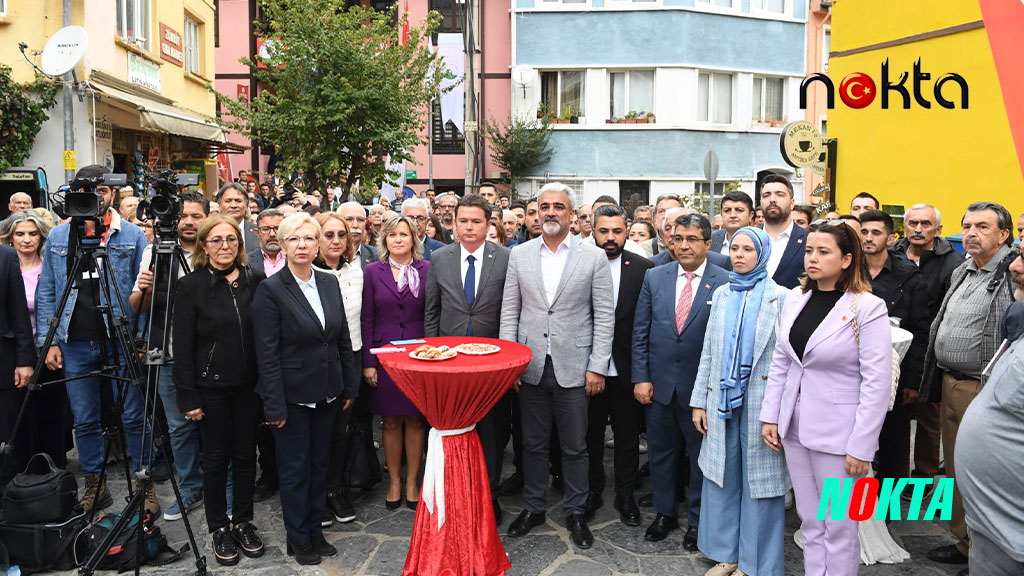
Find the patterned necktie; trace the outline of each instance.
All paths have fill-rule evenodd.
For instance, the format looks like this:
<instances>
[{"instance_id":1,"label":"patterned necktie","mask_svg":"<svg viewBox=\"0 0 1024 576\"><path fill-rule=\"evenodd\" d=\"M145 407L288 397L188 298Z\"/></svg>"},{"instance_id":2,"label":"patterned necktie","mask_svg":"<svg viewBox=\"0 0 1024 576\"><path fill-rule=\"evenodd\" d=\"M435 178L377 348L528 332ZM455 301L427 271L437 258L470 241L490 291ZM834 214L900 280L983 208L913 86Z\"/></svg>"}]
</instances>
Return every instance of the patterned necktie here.
<instances>
[{"instance_id":1,"label":"patterned necktie","mask_svg":"<svg viewBox=\"0 0 1024 576\"><path fill-rule=\"evenodd\" d=\"M472 254L467 257L468 262L468 266L465 277L464 286L464 291L467 307L471 309L475 299L475 258ZM473 336L472 322L470 319L467 329L467 336Z\"/></svg>"},{"instance_id":2,"label":"patterned necktie","mask_svg":"<svg viewBox=\"0 0 1024 576\"><path fill-rule=\"evenodd\" d=\"M680 293L675 313L676 321L677 333L681 334L692 305L692 292L691 283L696 274L691 272L685 272L684 274L686 281L683 288Z\"/></svg>"}]
</instances>

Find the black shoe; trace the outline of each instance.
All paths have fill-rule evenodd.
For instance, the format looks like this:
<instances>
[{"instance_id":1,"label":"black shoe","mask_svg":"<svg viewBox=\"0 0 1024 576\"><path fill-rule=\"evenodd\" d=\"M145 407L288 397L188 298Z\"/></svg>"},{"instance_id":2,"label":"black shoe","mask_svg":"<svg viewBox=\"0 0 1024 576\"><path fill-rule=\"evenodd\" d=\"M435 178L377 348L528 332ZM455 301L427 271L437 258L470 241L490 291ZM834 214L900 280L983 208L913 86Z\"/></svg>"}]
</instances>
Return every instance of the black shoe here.
<instances>
[{"instance_id":1,"label":"black shoe","mask_svg":"<svg viewBox=\"0 0 1024 576\"><path fill-rule=\"evenodd\" d=\"M567 517L567 527L570 533L571 540L575 543L576 546L582 549L590 549L593 543L593 536L587 525L586 521L582 514L572 514Z\"/></svg>"},{"instance_id":2,"label":"black shoe","mask_svg":"<svg viewBox=\"0 0 1024 576\"><path fill-rule=\"evenodd\" d=\"M538 513L533 513L527 510L523 510L515 520L510 525L508 529L508 535L511 537L519 537L528 534L532 528L544 524L546 517L544 512Z\"/></svg>"},{"instance_id":3,"label":"black shoe","mask_svg":"<svg viewBox=\"0 0 1024 576\"><path fill-rule=\"evenodd\" d=\"M516 469L516 471L509 477L500 483L499 488L499 494L503 496L510 496L518 494L522 491L524 483L524 476L521 469Z\"/></svg>"},{"instance_id":4,"label":"black shoe","mask_svg":"<svg viewBox=\"0 0 1024 576\"><path fill-rule=\"evenodd\" d=\"M256 532L257 528L249 522L244 522L235 526L231 533L234 540L237 546L246 557L255 558L261 557L264 553L264 546L262 541Z\"/></svg>"},{"instance_id":5,"label":"black shoe","mask_svg":"<svg viewBox=\"0 0 1024 576\"><path fill-rule=\"evenodd\" d=\"M588 494L584 510L584 519L589 522L594 516L597 510L601 508L604 503L603 498L600 493L591 490Z\"/></svg>"},{"instance_id":6,"label":"black shoe","mask_svg":"<svg viewBox=\"0 0 1024 576\"><path fill-rule=\"evenodd\" d=\"M265 473L257 481L253 495L253 502L262 502L267 500L273 496L278 490L278 485L276 481L271 481Z\"/></svg>"},{"instance_id":7,"label":"black shoe","mask_svg":"<svg viewBox=\"0 0 1024 576\"><path fill-rule=\"evenodd\" d=\"M328 528L332 526L334 521L334 516L329 508L324 510L324 514L321 521L321 528Z\"/></svg>"},{"instance_id":8,"label":"black shoe","mask_svg":"<svg viewBox=\"0 0 1024 576\"><path fill-rule=\"evenodd\" d=\"M312 541L303 546L293 545L289 540L286 545L286 553L290 556L294 555L297 562L301 565L316 565L321 563L321 557Z\"/></svg>"},{"instance_id":9,"label":"black shoe","mask_svg":"<svg viewBox=\"0 0 1024 576\"><path fill-rule=\"evenodd\" d=\"M217 562L221 565L228 566L236 565L239 561L239 556L237 547L231 531L230 526L224 526L213 532L213 548Z\"/></svg>"},{"instance_id":10,"label":"black shoe","mask_svg":"<svg viewBox=\"0 0 1024 576\"><path fill-rule=\"evenodd\" d=\"M960 552L956 545L948 545L933 549L927 553L927 558L935 562L947 564L963 564L968 562L968 557Z\"/></svg>"},{"instance_id":11,"label":"black shoe","mask_svg":"<svg viewBox=\"0 0 1024 576\"><path fill-rule=\"evenodd\" d=\"M312 543L318 555L322 557L333 556L337 554L337 550L334 546L327 542L322 533L312 538Z\"/></svg>"},{"instance_id":12,"label":"black shoe","mask_svg":"<svg viewBox=\"0 0 1024 576\"><path fill-rule=\"evenodd\" d=\"M689 551L696 551L698 548L698 527L690 525L687 529L683 539L683 548Z\"/></svg>"},{"instance_id":13,"label":"black shoe","mask_svg":"<svg viewBox=\"0 0 1024 576\"><path fill-rule=\"evenodd\" d=\"M335 520L341 523L348 523L356 520L356 514L353 506L344 492L332 492L328 494L327 503L328 510L333 514Z\"/></svg>"},{"instance_id":14,"label":"black shoe","mask_svg":"<svg viewBox=\"0 0 1024 576\"><path fill-rule=\"evenodd\" d=\"M637 505L632 496L624 495L617 495L614 502L614 508L620 512L620 521L627 526L640 526L641 522L641 513Z\"/></svg>"},{"instance_id":15,"label":"black shoe","mask_svg":"<svg viewBox=\"0 0 1024 576\"><path fill-rule=\"evenodd\" d=\"M387 510L391 511L396 510L400 508L402 504L402 499L400 498L395 501L391 501L386 499L385 502Z\"/></svg>"},{"instance_id":16,"label":"black shoe","mask_svg":"<svg viewBox=\"0 0 1024 576\"><path fill-rule=\"evenodd\" d=\"M678 520L676 518L665 516L658 512L655 519L648 527L645 534L645 539L649 541L656 542L664 540L671 531L679 528Z\"/></svg>"},{"instance_id":17,"label":"black shoe","mask_svg":"<svg viewBox=\"0 0 1024 576\"><path fill-rule=\"evenodd\" d=\"M503 512L498 500L494 499L492 502L493 507L493 511L496 525L500 525L502 521L503 517Z\"/></svg>"},{"instance_id":18,"label":"black shoe","mask_svg":"<svg viewBox=\"0 0 1024 576\"><path fill-rule=\"evenodd\" d=\"M653 493L649 493L640 497L638 501L639 506L646 507L653 507Z\"/></svg>"},{"instance_id":19,"label":"black shoe","mask_svg":"<svg viewBox=\"0 0 1024 576\"><path fill-rule=\"evenodd\" d=\"M406 500L406 507L415 512L418 508L419 500Z\"/></svg>"}]
</instances>

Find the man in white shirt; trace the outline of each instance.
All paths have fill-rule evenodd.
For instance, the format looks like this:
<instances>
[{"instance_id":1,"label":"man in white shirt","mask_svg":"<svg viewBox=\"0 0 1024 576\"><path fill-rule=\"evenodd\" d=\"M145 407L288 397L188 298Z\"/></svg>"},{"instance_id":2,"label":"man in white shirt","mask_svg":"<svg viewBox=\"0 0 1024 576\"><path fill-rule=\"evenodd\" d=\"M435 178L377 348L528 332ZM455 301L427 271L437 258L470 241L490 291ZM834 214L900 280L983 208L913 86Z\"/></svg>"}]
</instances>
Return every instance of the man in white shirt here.
<instances>
[{"instance_id":1,"label":"man in white shirt","mask_svg":"<svg viewBox=\"0 0 1024 576\"><path fill-rule=\"evenodd\" d=\"M366 264L379 261L379 253L377 248L365 243L369 237L369 233L367 229L368 221L366 210L357 202L352 201L341 204L337 211L347 223L350 233L350 239L357 247L353 254L352 264L357 265L365 271Z\"/></svg>"},{"instance_id":2,"label":"man in white shirt","mask_svg":"<svg viewBox=\"0 0 1024 576\"><path fill-rule=\"evenodd\" d=\"M795 205L793 187L787 177L777 174L769 174L764 178L760 193L760 199L765 221L764 228L771 240L771 252L767 266L768 273L776 283L787 288L795 288L804 272L804 246L807 233L803 228L796 226L792 219L792 211Z\"/></svg>"}]
</instances>

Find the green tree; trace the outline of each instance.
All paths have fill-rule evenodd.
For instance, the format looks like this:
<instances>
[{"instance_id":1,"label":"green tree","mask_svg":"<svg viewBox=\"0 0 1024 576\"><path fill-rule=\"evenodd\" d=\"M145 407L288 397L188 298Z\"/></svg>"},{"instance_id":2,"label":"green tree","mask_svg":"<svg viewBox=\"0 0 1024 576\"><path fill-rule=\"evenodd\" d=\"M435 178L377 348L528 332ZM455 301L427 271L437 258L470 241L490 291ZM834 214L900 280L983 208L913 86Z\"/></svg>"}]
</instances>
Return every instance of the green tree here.
<instances>
[{"instance_id":1,"label":"green tree","mask_svg":"<svg viewBox=\"0 0 1024 576\"><path fill-rule=\"evenodd\" d=\"M552 131L549 120L545 117L539 120L517 116L511 113L502 125L493 120L483 124L483 135L492 148L491 159L509 175L509 181L513 197L517 197L516 188L517 182L534 169L548 162L553 154L549 144L550 136Z\"/></svg>"},{"instance_id":2,"label":"green tree","mask_svg":"<svg viewBox=\"0 0 1024 576\"><path fill-rule=\"evenodd\" d=\"M347 0L319 0L315 2L286 2L282 0L262 0L261 5L262 20L257 22L258 34L265 39L265 54L239 60L250 67L263 88L251 102L241 101L217 93L226 125L265 146L274 146L283 159L278 171L288 173L301 169L314 187L325 178L342 179L346 196L357 184L365 191L380 179L395 182L400 175L387 169L387 161L411 160L414 146L425 143L426 114L430 101L438 96L440 83L447 71L429 47L428 40L440 22L440 14L431 11L423 25L410 28L407 42L402 46L393 14L378 12L357 6L346 9Z\"/></svg>"},{"instance_id":3,"label":"green tree","mask_svg":"<svg viewBox=\"0 0 1024 576\"><path fill-rule=\"evenodd\" d=\"M20 85L11 78L11 67L0 63L0 173L4 172L10 167L22 164L30 153L35 139L43 123L48 117L47 110L54 106L58 85L42 75L37 75L32 83L25 86Z\"/></svg>"}]
</instances>

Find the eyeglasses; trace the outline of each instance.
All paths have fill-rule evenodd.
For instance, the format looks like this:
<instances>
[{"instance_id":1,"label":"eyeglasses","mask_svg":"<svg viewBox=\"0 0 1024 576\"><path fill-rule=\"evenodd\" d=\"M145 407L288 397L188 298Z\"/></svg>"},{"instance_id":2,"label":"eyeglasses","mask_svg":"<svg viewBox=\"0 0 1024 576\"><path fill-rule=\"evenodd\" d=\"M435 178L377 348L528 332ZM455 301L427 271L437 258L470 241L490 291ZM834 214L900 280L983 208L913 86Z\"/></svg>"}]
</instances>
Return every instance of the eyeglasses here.
<instances>
[{"instance_id":1,"label":"eyeglasses","mask_svg":"<svg viewBox=\"0 0 1024 576\"><path fill-rule=\"evenodd\" d=\"M214 248L220 248L225 242L229 246L234 246L238 244L238 238L233 236L229 236L231 237L223 238L217 237L205 240L203 243Z\"/></svg>"},{"instance_id":2,"label":"eyeglasses","mask_svg":"<svg viewBox=\"0 0 1024 576\"><path fill-rule=\"evenodd\" d=\"M693 236L688 236L684 237L680 236L673 236L672 239L673 243L697 244L707 242L704 238Z\"/></svg>"},{"instance_id":3,"label":"eyeglasses","mask_svg":"<svg viewBox=\"0 0 1024 576\"><path fill-rule=\"evenodd\" d=\"M348 217L344 217L343 219L347 222L351 223L352 222L360 223L361 224L366 222L367 218L365 217L355 217L352 216Z\"/></svg>"},{"instance_id":4,"label":"eyeglasses","mask_svg":"<svg viewBox=\"0 0 1024 576\"><path fill-rule=\"evenodd\" d=\"M318 241L314 236L305 236L301 237L293 236L285 239L286 243L294 245L303 244L309 245L314 244Z\"/></svg>"},{"instance_id":5,"label":"eyeglasses","mask_svg":"<svg viewBox=\"0 0 1024 576\"><path fill-rule=\"evenodd\" d=\"M268 234L272 233L276 236L278 228L273 226L264 226L256 228L257 231L263 234Z\"/></svg>"},{"instance_id":6,"label":"eyeglasses","mask_svg":"<svg viewBox=\"0 0 1024 576\"><path fill-rule=\"evenodd\" d=\"M406 217L418 223L422 223L427 221L430 218L426 216L408 216Z\"/></svg>"}]
</instances>

